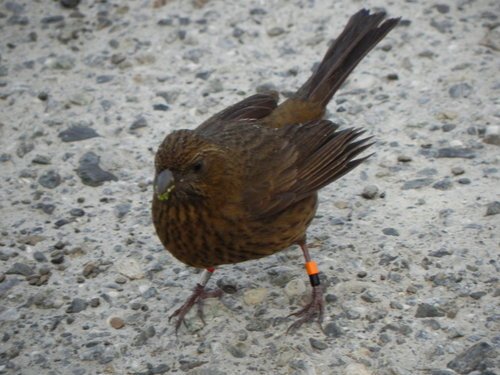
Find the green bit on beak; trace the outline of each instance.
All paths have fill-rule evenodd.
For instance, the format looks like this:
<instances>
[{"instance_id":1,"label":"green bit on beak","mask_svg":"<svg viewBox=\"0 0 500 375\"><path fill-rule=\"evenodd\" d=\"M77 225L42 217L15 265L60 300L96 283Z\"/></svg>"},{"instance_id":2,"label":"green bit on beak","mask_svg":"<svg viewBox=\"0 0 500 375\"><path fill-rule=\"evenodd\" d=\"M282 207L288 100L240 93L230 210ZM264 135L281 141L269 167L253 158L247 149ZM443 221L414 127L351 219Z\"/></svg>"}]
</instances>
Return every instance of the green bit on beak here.
<instances>
[{"instance_id":1,"label":"green bit on beak","mask_svg":"<svg viewBox=\"0 0 500 375\"><path fill-rule=\"evenodd\" d=\"M176 185L172 185L164 192L160 194L157 194L157 196L160 201L167 201L169 199L170 193L174 190L175 186Z\"/></svg>"}]
</instances>

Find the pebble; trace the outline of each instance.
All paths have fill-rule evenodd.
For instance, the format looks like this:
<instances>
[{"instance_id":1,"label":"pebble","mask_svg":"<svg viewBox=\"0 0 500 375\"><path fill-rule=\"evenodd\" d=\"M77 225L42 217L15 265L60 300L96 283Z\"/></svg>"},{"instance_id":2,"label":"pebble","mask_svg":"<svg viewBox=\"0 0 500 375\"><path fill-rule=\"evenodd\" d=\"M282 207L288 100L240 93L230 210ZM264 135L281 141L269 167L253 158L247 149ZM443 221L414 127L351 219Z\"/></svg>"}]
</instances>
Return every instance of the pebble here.
<instances>
[{"instance_id":1,"label":"pebble","mask_svg":"<svg viewBox=\"0 0 500 375\"><path fill-rule=\"evenodd\" d=\"M391 236L398 236L400 235L398 231L394 228L385 228L381 231L386 235Z\"/></svg>"},{"instance_id":2,"label":"pebble","mask_svg":"<svg viewBox=\"0 0 500 375\"><path fill-rule=\"evenodd\" d=\"M109 320L109 324L115 329L120 329L124 327L125 325L125 324L124 320L118 317L113 317Z\"/></svg>"},{"instance_id":3,"label":"pebble","mask_svg":"<svg viewBox=\"0 0 500 375\"><path fill-rule=\"evenodd\" d=\"M285 294L289 297L293 297L303 295L306 291L306 285L303 279L301 278L295 278L288 282L285 286L284 290Z\"/></svg>"},{"instance_id":4,"label":"pebble","mask_svg":"<svg viewBox=\"0 0 500 375\"><path fill-rule=\"evenodd\" d=\"M61 5L66 8L73 9L71 8L75 8L79 5L80 1L81 0L60 0Z\"/></svg>"},{"instance_id":5,"label":"pebble","mask_svg":"<svg viewBox=\"0 0 500 375\"><path fill-rule=\"evenodd\" d=\"M16 274L24 276L28 276L33 275L34 272L32 268L28 265L24 263L16 262L6 271L5 270L5 274Z\"/></svg>"},{"instance_id":6,"label":"pebble","mask_svg":"<svg viewBox=\"0 0 500 375\"><path fill-rule=\"evenodd\" d=\"M142 269L139 263L135 259L131 258L123 258L116 262L115 266L117 271L131 280L136 280L144 278L144 274Z\"/></svg>"},{"instance_id":7,"label":"pebble","mask_svg":"<svg viewBox=\"0 0 500 375\"><path fill-rule=\"evenodd\" d=\"M483 140L484 143L500 146L500 126L496 125L490 125L486 127L486 128Z\"/></svg>"},{"instance_id":8,"label":"pebble","mask_svg":"<svg viewBox=\"0 0 500 375\"><path fill-rule=\"evenodd\" d=\"M131 125L130 124L129 130L132 131L142 128L147 127L148 125L147 121L144 117L140 116L138 117L137 117Z\"/></svg>"},{"instance_id":9,"label":"pebble","mask_svg":"<svg viewBox=\"0 0 500 375\"><path fill-rule=\"evenodd\" d=\"M68 313L78 313L82 311L86 310L87 306L88 306L88 302L83 299L79 298L74 298L71 302L70 306L66 309L67 314Z\"/></svg>"},{"instance_id":10,"label":"pebble","mask_svg":"<svg viewBox=\"0 0 500 375\"><path fill-rule=\"evenodd\" d=\"M328 348L328 345L323 341L313 338L309 338L310 345L315 349L320 350L324 350Z\"/></svg>"},{"instance_id":11,"label":"pebble","mask_svg":"<svg viewBox=\"0 0 500 375\"><path fill-rule=\"evenodd\" d=\"M487 205L486 214L485 216L488 216L500 214L500 201L496 201L492 202Z\"/></svg>"},{"instance_id":12,"label":"pebble","mask_svg":"<svg viewBox=\"0 0 500 375\"><path fill-rule=\"evenodd\" d=\"M451 171L453 175L457 176L465 173L465 169L463 167L459 166L454 166Z\"/></svg>"},{"instance_id":13,"label":"pebble","mask_svg":"<svg viewBox=\"0 0 500 375\"><path fill-rule=\"evenodd\" d=\"M131 204L129 203L122 203L120 204L119 204L114 207L114 212L117 218L121 219L122 218L129 212L131 208Z\"/></svg>"},{"instance_id":14,"label":"pebble","mask_svg":"<svg viewBox=\"0 0 500 375\"><path fill-rule=\"evenodd\" d=\"M324 327L324 332L327 337L338 338L342 336L344 334L341 328L334 322L328 322Z\"/></svg>"},{"instance_id":15,"label":"pebble","mask_svg":"<svg viewBox=\"0 0 500 375\"><path fill-rule=\"evenodd\" d=\"M362 194L361 194L363 198L368 199L370 200L375 198L377 195L379 191L378 187L375 185L367 185L363 190Z\"/></svg>"},{"instance_id":16,"label":"pebble","mask_svg":"<svg viewBox=\"0 0 500 375\"><path fill-rule=\"evenodd\" d=\"M102 170L99 165L100 158L93 152L89 151L82 156L79 161L79 165L76 171L81 180L83 184L94 187L101 186L104 182L109 181L117 181L118 179L115 175L107 171Z\"/></svg>"},{"instance_id":17,"label":"pebble","mask_svg":"<svg viewBox=\"0 0 500 375\"><path fill-rule=\"evenodd\" d=\"M475 344L456 356L454 359L447 363L447 367L455 371L460 374L468 374L476 370L482 370L481 375L488 367L486 364L488 356L493 353L493 349L491 345L485 342L480 342Z\"/></svg>"},{"instance_id":18,"label":"pebble","mask_svg":"<svg viewBox=\"0 0 500 375\"><path fill-rule=\"evenodd\" d=\"M39 177L38 182L38 183L44 187L49 189L53 189L60 185L62 181L61 176L54 170L49 170Z\"/></svg>"},{"instance_id":19,"label":"pebble","mask_svg":"<svg viewBox=\"0 0 500 375\"><path fill-rule=\"evenodd\" d=\"M74 142L94 138L100 135L93 129L87 126L78 125L74 125L63 131L59 133L59 136L63 142Z\"/></svg>"},{"instance_id":20,"label":"pebble","mask_svg":"<svg viewBox=\"0 0 500 375\"><path fill-rule=\"evenodd\" d=\"M470 149L464 148L446 147L448 148L442 148L438 149L436 157L439 158L459 158L472 159L476 157L476 155L474 151Z\"/></svg>"},{"instance_id":21,"label":"pebble","mask_svg":"<svg viewBox=\"0 0 500 375\"><path fill-rule=\"evenodd\" d=\"M452 187L453 186L452 181L451 181L448 179L444 179L437 182L432 185L433 188L439 190L450 190Z\"/></svg>"},{"instance_id":22,"label":"pebble","mask_svg":"<svg viewBox=\"0 0 500 375\"><path fill-rule=\"evenodd\" d=\"M453 98L465 98L469 97L472 92L472 86L471 86L467 83L461 83L453 85L449 89L449 95Z\"/></svg>"},{"instance_id":23,"label":"pebble","mask_svg":"<svg viewBox=\"0 0 500 375\"><path fill-rule=\"evenodd\" d=\"M257 288L253 289L247 290L243 293L243 300L245 304L250 305L256 305L261 303L264 301L268 294L268 290L265 288Z\"/></svg>"},{"instance_id":24,"label":"pebble","mask_svg":"<svg viewBox=\"0 0 500 375\"><path fill-rule=\"evenodd\" d=\"M419 189L423 187L427 186L433 183L435 181L431 178L418 178L420 179L409 180L411 181L406 181L403 185L401 189L404 190Z\"/></svg>"},{"instance_id":25,"label":"pebble","mask_svg":"<svg viewBox=\"0 0 500 375\"><path fill-rule=\"evenodd\" d=\"M415 317L418 318L440 317L441 317L445 316L445 312L440 308L436 306L426 303L422 303L418 305Z\"/></svg>"}]
</instances>

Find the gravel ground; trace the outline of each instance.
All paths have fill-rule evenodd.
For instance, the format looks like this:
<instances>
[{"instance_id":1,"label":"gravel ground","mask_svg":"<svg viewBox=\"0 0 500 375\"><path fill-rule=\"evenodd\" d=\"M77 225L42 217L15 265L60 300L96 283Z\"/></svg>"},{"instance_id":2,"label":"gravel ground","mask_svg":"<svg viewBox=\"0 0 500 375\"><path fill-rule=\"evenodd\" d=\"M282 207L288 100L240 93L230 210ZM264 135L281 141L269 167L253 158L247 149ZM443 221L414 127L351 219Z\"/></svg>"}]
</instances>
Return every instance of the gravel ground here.
<instances>
[{"instance_id":1,"label":"gravel ground","mask_svg":"<svg viewBox=\"0 0 500 375\"><path fill-rule=\"evenodd\" d=\"M194 375L253 374L289 374L404 375L500 374L499 244L500 240L500 75L500 3L494 0L378 1L285 0L230 2L211 0L183 1L118 0L0 1L0 212L0 374L157 374L184 373ZM309 241L323 274L327 304L324 334L313 323L290 335L284 333L293 320L285 316L305 303L310 295L300 250L294 248L261 260L220 268L213 280L228 292L221 300L206 301L206 325L192 313L176 338L168 317L186 297L198 278L197 271L180 264L162 247L153 230L150 215L154 152L166 133L174 129L194 127L212 113L259 90L276 89L286 96L301 84L352 14L360 8L385 9L390 16L402 16L403 21L359 66L329 107L329 117L344 126L362 126L375 137L374 156L347 176L322 191L317 217L309 229Z\"/></svg>"}]
</instances>

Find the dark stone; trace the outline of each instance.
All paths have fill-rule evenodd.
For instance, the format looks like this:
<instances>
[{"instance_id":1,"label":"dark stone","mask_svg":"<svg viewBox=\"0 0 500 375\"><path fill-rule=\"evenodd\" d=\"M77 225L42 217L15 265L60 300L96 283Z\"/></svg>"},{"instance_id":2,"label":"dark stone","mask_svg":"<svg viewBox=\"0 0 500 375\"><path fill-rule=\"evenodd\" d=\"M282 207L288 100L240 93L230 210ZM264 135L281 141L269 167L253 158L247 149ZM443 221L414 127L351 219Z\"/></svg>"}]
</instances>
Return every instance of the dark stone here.
<instances>
[{"instance_id":1,"label":"dark stone","mask_svg":"<svg viewBox=\"0 0 500 375\"><path fill-rule=\"evenodd\" d=\"M465 148L458 148L446 147L448 148L444 148L438 149L438 151L436 157L439 158L461 158L472 159L476 157L476 155L473 151L473 150Z\"/></svg>"},{"instance_id":2,"label":"dark stone","mask_svg":"<svg viewBox=\"0 0 500 375\"><path fill-rule=\"evenodd\" d=\"M59 136L63 142L70 142L79 141L96 137L100 136L95 130L87 126L79 125L75 125L59 133Z\"/></svg>"},{"instance_id":3,"label":"dark stone","mask_svg":"<svg viewBox=\"0 0 500 375\"><path fill-rule=\"evenodd\" d=\"M487 294L485 293L487 292L481 291L477 291L479 292L472 292L468 295L472 298L476 300L478 300Z\"/></svg>"},{"instance_id":4,"label":"dark stone","mask_svg":"<svg viewBox=\"0 0 500 375\"><path fill-rule=\"evenodd\" d=\"M433 185L432 187L438 190L450 190L452 187L452 183L449 179L446 179L439 181L434 184Z\"/></svg>"},{"instance_id":5,"label":"dark stone","mask_svg":"<svg viewBox=\"0 0 500 375\"><path fill-rule=\"evenodd\" d=\"M63 7L68 8L74 8L78 6L80 2L80 0L60 0L60 3Z\"/></svg>"},{"instance_id":6,"label":"dark stone","mask_svg":"<svg viewBox=\"0 0 500 375\"><path fill-rule=\"evenodd\" d=\"M26 264L16 262L4 273L9 274L16 274L24 276L29 276L33 274L34 272L31 267Z\"/></svg>"},{"instance_id":7,"label":"dark stone","mask_svg":"<svg viewBox=\"0 0 500 375\"><path fill-rule=\"evenodd\" d=\"M486 216L496 215L500 213L500 201L495 201L493 202L488 204L486 213L485 217Z\"/></svg>"},{"instance_id":8,"label":"dark stone","mask_svg":"<svg viewBox=\"0 0 500 375\"><path fill-rule=\"evenodd\" d=\"M38 262L47 262L47 258L43 253L39 251L35 251L33 254L33 258Z\"/></svg>"},{"instance_id":9,"label":"dark stone","mask_svg":"<svg viewBox=\"0 0 500 375\"><path fill-rule=\"evenodd\" d=\"M435 7L438 11L438 12L442 14L446 14L449 13L450 9L449 5L445 4L436 4Z\"/></svg>"},{"instance_id":10,"label":"dark stone","mask_svg":"<svg viewBox=\"0 0 500 375\"><path fill-rule=\"evenodd\" d=\"M35 206L37 209L41 209L44 213L49 214L49 215L53 213L55 209L55 205L51 204L39 203Z\"/></svg>"},{"instance_id":11,"label":"dark stone","mask_svg":"<svg viewBox=\"0 0 500 375\"><path fill-rule=\"evenodd\" d=\"M101 185L107 181L116 181L118 180L116 176L109 172L105 171L100 168L99 163L100 158L95 153L91 152L87 152L80 158L79 162L79 166L76 171L78 175L81 179L83 184L90 186L96 187Z\"/></svg>"},{"instance_id":12,"label":"dark stone","mask_svg":"<svg viewBox=\"0 0 500 375\"><path fill-rule=\"evenodd\" d=\"M467 98L472 92L472 86L471 86L467 83L460 83L454 85L449 88L449 95L453 98Z\"/></svg>"},{"instance_id":13,"label":"dark stone","mask_svg":"<svg viewBox=\"0 0 500 375\"><path fill-rule=\"evenodd\" d=\"M381 231L386 235L391 236L399 236L399 232L394 228L385 228Z\"/></svg>"},{"instance_id":14,"label":"dark stone","mask_svg":"<svg viewBox=\"0 0 500 375\"><path fill-rule=\"evenodd\" d=\"M60 175L55 171L53 170L49 170L39 177L38 182L38 183L44 187L49 189L53 189L60 185L62 180Z\"/></svg>"},{"instance_id":15,"label":"dark stone","mask_svg":"<svg viewBox=\"0 0 500 375\"><path fill-rule=\"evenodd\" d=\"M429 185L434 181L432 178L419 178L421 179L416 179L408 181L406 181L402 187L402 190L418 189Z\"/></svg>"},{"instance_id":16,"label":"dark stone","mask_svg":"<svg viewBox=\"0 0 500 375\"><path fill-rule=\"evenodd\" d=\"M41 19L41 23L43 24L47 24L58 23L64 21L64 16L60 15L58 16L48 16Z\"/></svg>"},{"instance_id":17,"label":"dark stone","mask_svg":"<svg viewBox=\"0 0 500 375\"><path fill-rule=\"evenodd\" d=\"M74 217L81 217L85 215L85 211L82 209L78 208L74 208L69 211L70 215Z\"/></svg>"},{"instance_id":18,"label":"dark stone","mask_svg":"<svg viewBox=\"0 0 500 375\"><path fill-rule=\"evenodd\" d=\"M36 155L34 159L32 161L33 164L47 165L50 164L50 158L46 156L42 155Z\"/></svg>"},{"instance_id":19,"label":"dark stone","mask_svg":"<svg viewBox=\"0 0 500 375\"><path fill-rule=\"evenodd\" d=\"M167 111L169 110L169 106L164 104L157 104L153 105L153 110L162 111Z\"/></svg>"},{"instance_id":20,"label":"dark stone","mask_svg":"<svg viewBox=\"0 0 500 375\"><path fill-rule=\"evenodd\" d=\"M97 84L101 84L109 82L113 80L114 78L114 76L108 75L101 75L96 77L96 82Z\"/></svg>"},{"instance_id":21,"label":"dark stone","mask_svg":"<svg viewBox=\"0 0 500 375\"><path fill-rule=\"evenodd\" d=\"M425 303L421 303L417 308L417 310L415 316L417 318L442 317L446 316L445 315L445 312L441 309L438 307Z\"/></svg>"},{"instance_id":22,"label":"dark stone","mask_svg":"<svg viewBox=\"0 0 500 375\"><path fill-rule=\"evenodd\" d=\"M27 142L22 142L18 147L16 150L16 153L18 157L23 158L23 157L34 149L34 144L30 142L26 143Z\"/></svg>"},{"instance_id":23,"label":"dark stone","mask_svg":"<svg viewBox=\"0 0 500 375\"><path fill-rule=\"evenodd\" d=\"M468 178L461 178L457 180L458 183L463 185L467 185L471 183L471 180Z\"/></svg>"},{"instance_id":24,"label":"dark stone","mask_svg":"<svg viewBox=\"0 0 500 375\"><path fill-rule=\"evenodd\" d=\"M328 348L328 346L325 342L318 340L314 338L310 338L309 341L312 347L318 350L324 350Z\"/></svg>"},{"instance_id":25,"label":"dark stone","mask_svg":"<svg viewBox=\"0 0 500 375\"><path fill-rule=\"evenodd\" d=\"M129 129L132 131L140 128L147 127L148 124L145 118L141 116L139 116L131 125Z\"/></svg>"},{"instance_id":26,"label":"dark stone","mask_svg":"<svg viewBox=\"0 0 500 375\"><path fill-rule=\"evenodd\" d=\"M456 127L456 125L454 124L445 124L441 127L443 132L449 132L455 129Z\"/></svg>"},{"instance_id":27,"label":"dark stone","mask_svg":"<svg viewBox=\"0 0 500 375\"><path fill-rule=\"evenodd\" d=\"M66 310L67 313L77 313L83 311L87 308L88 305L87 301L84 300L80 298L74 298L71 303L69 307Z\"/></svg>"},{"instance_id":28,"label":"dark stone","mask_svg":"<svg viewBox=\"0 0 500 375\"><path fill-rule=\"evenodd\" d=\"M324 328L324 332L326 336L336 338L341 337L343 334L343 332L341 328L334 322L329 322Z\"/></svg>"},{"instance_id":29,"label":"dark stone","mask_svg":"<svg viewBox=\"0 0 500 375\"><path fill-rule=\"evenodd\" d=\"M468 374L473 371L478 370L484 370L488 367L485 363L486 358L491 354L493 354L493 350L492 346L485 342L480 342L470 347L463 352L459 354L451 361L446 366L460 374Z\"/></svg>"}]
</instances>

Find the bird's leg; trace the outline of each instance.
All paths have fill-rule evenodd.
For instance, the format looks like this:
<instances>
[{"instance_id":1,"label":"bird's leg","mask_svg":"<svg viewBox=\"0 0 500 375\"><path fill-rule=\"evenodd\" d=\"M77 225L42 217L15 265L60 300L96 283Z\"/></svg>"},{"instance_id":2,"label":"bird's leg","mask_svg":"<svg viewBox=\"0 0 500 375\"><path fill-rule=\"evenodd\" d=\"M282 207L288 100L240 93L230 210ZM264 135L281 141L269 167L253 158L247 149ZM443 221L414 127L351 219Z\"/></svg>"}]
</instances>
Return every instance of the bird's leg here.
<instances>
[{"instance_id":1,"label":"bird's leg","mask_svg":"<svg viewBox=\"0 0 500 375\"><path fill-rule=\"evenodd\" d=\"M324 302L322 289L320 285L319 272L316 262L312 261L305 240L298 243L303 252L305 260L305 266L312 288L312 299L310 303L297 312L291 314L288 316L296 316L300 318L296 321L288 328L287 333L298 329L303 323L313 321L317 317L316 319L322 330L321 322L322 324L324 313Z\"/></svg>"},{"instance_id":2,"label":"bird's leg","mask_svg":"<svg viewBox=\"0 0 500 375\"><path fill-rule=\"evenodd\" d=\"M181 307L179 308L169 317L169 322L172 318L177 317L177 320L175 326L175 330L176 334L186 315L195 304L197 304L197 311L199 316L203 323L205 323L204 319L203 310L203 300L207 298L213 298L222 296L223 292L219 289L213 290L205 290L205 287L212 275L216 268L206 268L203 272L191 295Z\"/></svg>"}]
</instances>

